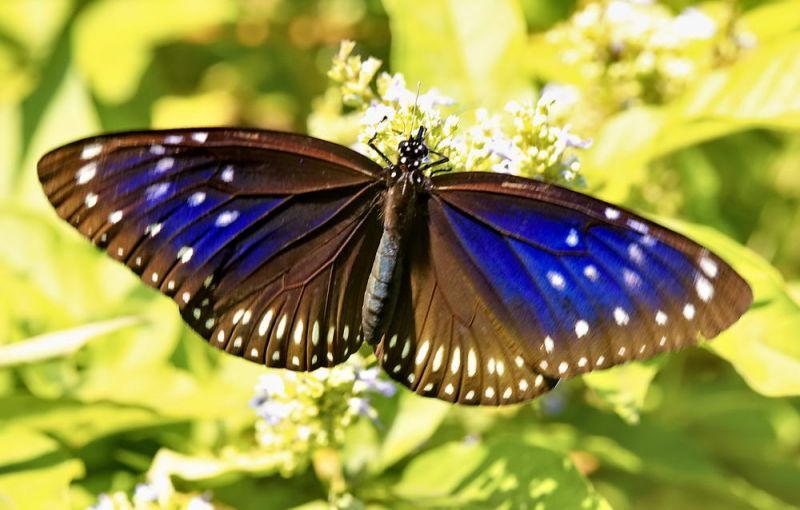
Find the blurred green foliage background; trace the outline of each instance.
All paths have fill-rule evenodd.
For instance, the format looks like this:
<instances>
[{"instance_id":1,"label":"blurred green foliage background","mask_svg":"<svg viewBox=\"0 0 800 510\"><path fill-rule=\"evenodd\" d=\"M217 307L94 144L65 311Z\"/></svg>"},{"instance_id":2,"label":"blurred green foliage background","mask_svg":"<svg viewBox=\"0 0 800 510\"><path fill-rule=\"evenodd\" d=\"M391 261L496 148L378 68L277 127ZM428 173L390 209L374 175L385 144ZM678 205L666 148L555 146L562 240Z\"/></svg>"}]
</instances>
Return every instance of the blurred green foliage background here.
<instances>
[{"instance_id":1,"label":"blurred green foliage background","mask_svg":"<svg viewBox=\"0 0 800 510\"><path fill-rule=\"evenodd\" d=\"M695 7L716 23L717 35L700 45L667 44L654 51L640 13L626 20L624 1L582 2L547 0L3 0L0 4L0 488L0 509L99 508L530 508L775 509L800 508L800 76L800 1L791 0L696 3L688 0L667 0L651 12L655 25ZM698 348L594 374L562 384L551 395L525 405L499 409L461 409L399 391L393 398L374 398L379 424L363 419L348 426L343 448L309 448L287 468L286 454L257 441L258 419L248 404L263 368L216 353L183 325L175 307L58 221L39 189L34 164L46 149L99 131L199 125L242 125L306 132L310 116L318 133L352 144L354 131L336 123L340 112L326 108L327 71L342 38L356 40L358 52L382 59L386 68L454 97L465 116L480 106L499 111L508 100L534 97L545 83L571 84L581 97L565 118L579 135L594 142L580 157L588 192L645 212L707 245L732 263L754 287L755 304L742 320L717 339ZM620 46L613 24L627 26L634 35ZM593 8L606 9L600 22L579 23Z\"/></svg>"}]
</instances>

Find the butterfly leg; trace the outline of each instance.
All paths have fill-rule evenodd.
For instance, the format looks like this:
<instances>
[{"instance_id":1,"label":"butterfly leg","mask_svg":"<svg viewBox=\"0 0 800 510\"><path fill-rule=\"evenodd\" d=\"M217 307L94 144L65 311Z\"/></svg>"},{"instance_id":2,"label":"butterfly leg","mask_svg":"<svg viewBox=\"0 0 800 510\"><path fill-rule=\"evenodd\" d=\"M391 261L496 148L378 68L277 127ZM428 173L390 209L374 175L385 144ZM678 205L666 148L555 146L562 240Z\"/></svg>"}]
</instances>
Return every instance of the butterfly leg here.
<instances>
[{"instance_id":1,"label":"butterfly leg","mask_svg":"<svg viewBox=\"0 0 800 510\"><path fill-rule=\"evenodd\" d=\"M380 156L391 168L394 164L374 143L379 133L375 132L368 142L368 146Z\"/></svg>"},{"instance_id":2,"label":"butterfly leg","mask_svg":"<svg viewBox=\"0 0 800 510\"><path fill-rule=\"evenodd\" d=\"M422 166L420 169L422 171L438 166L445 164L449 162L449 158L443 154L439 152L429 149L428 151L432 154L439 156L440 159L433 161ZM443 169L436 170L431 173L431 175L435 175L439 173L448 172L452 169L450 168L441 168Z\"/></svg>"}]
</instances>

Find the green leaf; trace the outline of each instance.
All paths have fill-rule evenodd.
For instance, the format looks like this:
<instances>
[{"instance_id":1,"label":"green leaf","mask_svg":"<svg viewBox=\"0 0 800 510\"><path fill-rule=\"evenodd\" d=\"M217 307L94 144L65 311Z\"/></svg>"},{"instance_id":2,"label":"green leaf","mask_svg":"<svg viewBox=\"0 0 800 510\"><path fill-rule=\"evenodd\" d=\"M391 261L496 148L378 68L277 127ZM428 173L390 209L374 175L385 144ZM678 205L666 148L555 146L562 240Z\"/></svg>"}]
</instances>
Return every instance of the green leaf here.
<instances>
[{"instance_id":1,"label":"green leaf","mask_svg":"<svg viewBox=\"0 0 800 510\"><path fill-rule=\"evenodd\" d=\"M156 455L147 475L153 479L158 479L162 477L177 477L187 481L207 480L221 477L226 475L246 473L256 475L267 475L277 472L279 468L293 460L293 453L289 450L274 453L256 452L248 453L229 450L225 452L220 456L204 455L186 455L167 449L161 449Z\"/></svg>"},{"instance_id":2,"label":"green leaf","mask_svg":"<svg viewBox=\"0 0 800 510\"><path fill-rule=\"evenodd\" d=\"M564 455L520 441L519 438L509 439L504 438L483 443L469 444L462 442L451 442L423 453L410 462L392 491L396 497L413 503L415 508L539 508L610 509L608 503L595 493L588 481L580 475L570 460Z\"/></svg>"},{"instance_id":3,"label":"green leaf","mask_svg":"<svg viewBox=\"0 0 800 510\"><path fill-rule=\"evenodd\" d=\"M26 396L10 396L0 399L0 423L12 420L16 426L37 430L53 436L73 447L78 448L98 438L107 436L121 431L132 430L148 426L170 423L175 421L160 417L146 409L117 405L109 403L93 403L89 404L64 398L53 400L40 399Z\"/></svg>"},{"instance_id":4,"label":"green leaf","mask_svg":"<svg viewBox=\"0 0 800 510\"><path fill-rule=\"evenodd\" d=\"M152 59L152 53L157 45L184 38L192 34L211 29L232 19L235 12L233 3L222 0L208 0L201 2L190 0L174 0L167 2L160 0L103 0L91 4L77 22L74 34L75 58L78 65L99 97L108 102L120 103L130 98L135 92L141 77Z\"/></svg>"},{"instance_id":5,"label":"green leaf","mask_svg":"<svg viewBox=\"0 0 800 510\"><path fill-rule=\"evenodd\" d=\"M759 43L785 35L800 28L800 9L798 9L796 0L785 0L779 1L767 2L745 13L742 17L742 26L753 33Z\"/></svg>"},{"instance_id":6,"label":"green leaf","mask_svg":"<svg viewBox=\"0 0 800 510\"><path fill-rule=\"evenodd\" d=\"M392 70L403 73L411 87L419 81L425 89L435 87L470 108L477 106L501 107L509 100L520 97L530 88L520 62L525 52L526 32L524 16L517 0L481 0L466 2L451 0L384 0L383 4L389 14L392 37Z\"/></svg>"},{"instance_id":7,"label":"green leaf","mask_svg":"<svg viewBox=\"0 0 800 510\"><path fill-rule=\"evenodd\" d=\"M4 346L0 346L0 368L4 368L17 365L38 362L68 355L74 353L95 337L136 324L141 321L134 317L124 317L90 324L66 330L46 334Z\"/></svg>"},{"instance_id":8,"label":"green leaf","mask_svg":"<svg viewBox=\"0 0 800 510\"><path fill-rule=\"evenodd\" d=\"M770 396L800 395L800 344L796 340L800 325L800 307L792 298L780 274L758 255L712 229L673 220L663 220L666 225L699 241L730 263L749 283L754 293L754 305L736 324L707 345L712 351L729 361L750 386L760 393Z\"/></svg>"},{"instance_id":9,"label":"green leaf","mask_svg":"<svg viewBox=\"0 0 800 510\"><path fill-rule=\"evenodd\" d=\"M11 425L0 429L0 466L4 466L19 463L33 458L40 457L58 450L59 446L58 442L51 438L37 431L15 425Z\"/></svg>"},{"instance_id":10,"label":"green leaf","mask_svg":"<svg viewBox=\"0 0 800 510\"><path fill-rule=\"evenodd\" d=\"M381 444L379 453L371 467L375 470L384 470L418 449L430 438L441 424L451 407L449 404L435 399L423 398L408 392L402 392L398 399L398 406L397 413L388 431Z\"/></svg>"},{"instance_id":11,"label":"green leaf","mask_svg":"<svg viewBox=\"0 0 800 510\"><path fill-rule=\"evenodd\" d=\"M0 477L0 510L34 509L57 508L61 509L70 507L69 488L71 482L84 475L84 465L76 458L48 465L38 466L34 468L3 473Z\"/></svg>"},{"instance_id":12,"label":"green leaf","mask_svg":"<svg viewBox=\"0 0 800 510\"><path fill-rule=\"evenodd\" d=\"M659 369L661 364L660 359L644 363L634 362L604 370L583 375L583 381L623 419L630 424L635 424L639 422L641 409L643 408L646 395L652 381Z\"/></svg>"}]
</instances>

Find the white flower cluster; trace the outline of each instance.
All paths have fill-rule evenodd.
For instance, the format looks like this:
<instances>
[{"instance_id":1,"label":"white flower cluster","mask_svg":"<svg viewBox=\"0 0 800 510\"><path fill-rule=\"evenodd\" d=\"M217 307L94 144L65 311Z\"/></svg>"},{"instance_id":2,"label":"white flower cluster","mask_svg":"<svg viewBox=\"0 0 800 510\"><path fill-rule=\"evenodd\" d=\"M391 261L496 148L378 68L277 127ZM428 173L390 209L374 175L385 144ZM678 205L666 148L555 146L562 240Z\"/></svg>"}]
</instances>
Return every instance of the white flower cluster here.
<instances>
[{"instance_id":1,"label":"white flower cluster","mask_svg":"<svg viewBox=\"0 0 800 510\"><path fill-rule=\"evenodd\" d=\"M679 94L702 70L710 68L723 47L727 48L733 38L744 47L744 39L738 38L737 33L726 33L724 21L716 20L701 10L691 7L674 16L666 6L653 1L643 0L602 0L588 3L566 22L547 33L547 40L561 48L561 58L566 65L577 66L586 81L605 85L605 99L613 104L614 109L625 108L640 103L662 103ZM733 11L724 14L732 20Z\"/></svg>"},{"instance_id":2,"label":"white flower cluster","mask_svg":"<svg viewBox=\"0 0 800 510\"><path fill-rule=\"evenodd\" d=\"M326 96L325 106L330 114L336 111L332 101L339 97L339 116L329 115L326 122L321 122L323 115L312 116L312 132L342 141L345 137L337 136L328 128L342 118L352 119L358 125L355 149L382 164L383 160L366 144L375 136L374 143L389 159L396 160L398 143L422 126L426 128L426 143L432 149L449 157L449 168L458 171L497 171L538 178L557 183L581 185L579 164L574 149L585 148L587 143L570 133L567 126L560 126L550 114L555 97L541 98L538 102L508 104L505 115L493 114L482 108L461 117L453 112L456 101L435 89L422 91L419 85L414 89L409 88L402 74L379 73L380 62L372 58L364 60L352 55L354 43L344 41L328 75L336 85ZM341 106L355 109L351 114L343 114Z\"/></svg>"},{"instance_id":3,"label":"white flower cluster","mask_svg":"<svg viewBox=\"0 0 800 510\"><path fill-rule=\"evenodd\" d=\"M267 451L292 452L281 469L284 474L289 475L304 467L315 449L340 446L344 440L345 429L360 415L377 422L378 415L371 404L371 396L375 393L391 397L395 392L395 385L380 378L378 367L362 368L360 358L352 359L347 363L306 373L283 371L270 373L262 376L255 390L256 394L250 402L260 419L256 424L257 442Z\"/></svg>"},{"instance_id":4,"label":"white flower cluster","mask_svg":"<svg viewBox=\"0 0 800 510\"><path fill-rule=\"evenodd\" d=\"M96 503L86 510L214 510L215 506L213 505L209 494L195 495L177 493L168 477L161 477L137 485L131 499L126 493L119 491L109 494L100 494Z\"/></svg>"}]
</instances>

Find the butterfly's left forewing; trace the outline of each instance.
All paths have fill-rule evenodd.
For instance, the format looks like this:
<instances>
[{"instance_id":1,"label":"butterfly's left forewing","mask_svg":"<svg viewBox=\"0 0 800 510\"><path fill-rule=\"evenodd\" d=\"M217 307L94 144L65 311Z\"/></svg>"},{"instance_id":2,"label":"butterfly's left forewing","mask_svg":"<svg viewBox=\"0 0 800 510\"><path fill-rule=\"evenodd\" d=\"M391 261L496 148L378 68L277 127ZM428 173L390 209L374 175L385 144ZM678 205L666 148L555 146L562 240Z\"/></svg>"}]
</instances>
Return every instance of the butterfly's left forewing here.
<instances>
[{"instance_id":1,"label":"butterfly's left forewing","mask_svg":"<svg viewBox=\"0 0 800 510\"><path fill-rule=\"evenodd\" d=\"M47 154L39 163L39 176L46 194L60 215L99 246L179 304L184 319L214 346L256 362L299 370L334 365L353 353L361 342L357 335L366 277L353 268L371 261L381 231L378 216L379 166L343 147L299 135L252 130L210 129L132 133L97 137L72 144Z\"/></svg>"},{"instance_id":2,"label":"butterfly's left forewing","mask_svg":"<svg viewBox=\"0 0 800 510\"><path fill-rule=\"evenodd\" d=\"M431 195L423 205L423 235L411 240L406 288L394 320L378 349L388 373L420 393L462 403L503 404L528 399L549 388L552 380L651 356L695 343L700 335L710 339L737 320L753 301L749 287L722 259L692 241L629 212L584 195L543 183L500 174L458 173L434 178ZM410 344L404 357L405 340Z\"/></svg>"}]
</instances>

